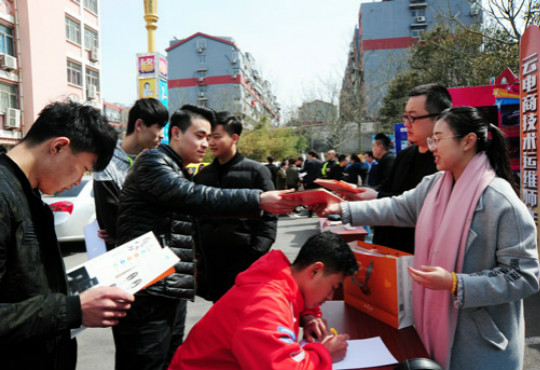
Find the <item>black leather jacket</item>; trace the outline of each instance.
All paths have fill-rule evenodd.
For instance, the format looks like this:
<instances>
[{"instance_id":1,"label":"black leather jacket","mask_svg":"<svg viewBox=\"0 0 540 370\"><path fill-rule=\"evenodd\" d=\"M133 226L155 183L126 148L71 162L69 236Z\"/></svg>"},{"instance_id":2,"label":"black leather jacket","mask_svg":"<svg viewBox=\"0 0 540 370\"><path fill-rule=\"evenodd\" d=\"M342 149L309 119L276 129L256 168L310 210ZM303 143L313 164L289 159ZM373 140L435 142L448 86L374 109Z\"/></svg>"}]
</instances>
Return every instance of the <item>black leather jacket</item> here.
<instances>
[{"instance_id":1,"label":"black leather jacket","mask_svg":"<svg viewBox=\"0 0 540 370\"><path fill-rule=\"evenodd\" d=\"M55 235L53 216L49 207L41 201L39 192L33 189L25 175L15 163L5 155L1 153L0 158L0 369L75 369L76 357L76 342L70 339L70 329L80 327L82 318L79 296L67 296L68 291L63 261Z\"/></svg>"},{"instance_id":2,"label":"black leather jacket","mask_svg":"<svg viewBox=\"0 0 540 370\"><path fill-rule=\"evenodd\" d=\"M146 289L146 293L177 299L193 299L195 294L196 260L194 250L192 216L207 215L242 215L250 217L260 217L259 202L261 190L231 189L220 189L196 184L189 180L189 176L183 169L183 160L167 145L161 145L157 148L146 151L138 156L124 183L120 199L118 222L118 235L120 244L127 242L149 231L153 231L162 245L170 247L182 261L175 265L176 272Z\"/></svg>"}]
</instances>

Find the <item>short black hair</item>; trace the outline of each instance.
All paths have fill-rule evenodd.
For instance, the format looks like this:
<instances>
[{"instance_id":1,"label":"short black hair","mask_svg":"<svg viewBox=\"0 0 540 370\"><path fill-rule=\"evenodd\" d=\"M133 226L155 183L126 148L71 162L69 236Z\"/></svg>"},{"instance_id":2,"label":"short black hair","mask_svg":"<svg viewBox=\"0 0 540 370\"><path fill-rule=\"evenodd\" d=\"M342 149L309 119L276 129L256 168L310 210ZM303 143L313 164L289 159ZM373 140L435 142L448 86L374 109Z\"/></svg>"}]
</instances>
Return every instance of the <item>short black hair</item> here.
<instances>
[{"instance_id":1,"label":"short black hair","mask_svg":"<svg viewBox=\"0 0 540 370\"><path fill-rule=\"evenodd\" d=\"M312 150L311 149L308 153L308 155L310 155L316 158L318 158L318 153L316 151Z\"/></svg>"},{"instance_id":2,"label":"short black hair","mask_svg":"<svg viewBox=\"0 0 540 370\"><path fill-rule=\"evenodd\" d=\"M338 157L337 156L339 162L340 162L347 159L347 156L344 154L339 154Z\"/></svg>"},{"instance_id":3,"label":"short black hair","mask_svg":"<svg viewBox=\"0 0 540 370\"><path fill-rule=\"evenodd\" d=\"M67 137L70 141L70 147L73 153L89 152L97 155L97 160L93 170L98 171L104 170L112 157L115 146L118 139L118 134L108 122L107 118L98 110L94 107L73 102L55 102L48 105L39 113L39 117L31 127L27 134L21 141L30 147L38 145L52 138L61 137Z\"/></svg>"},{"instance_id":4,"label":"short black hair","mask_svg":"<svg viewBox=\"0 0 540 370\"><path fill-rule=\"evenodd\" d=\"M170 119L169 132L169 136L172 137L172 128L177 127L184 133L191 125L193 119L204 119L210 122L211 128L214 128L216 124L216 115L214 110L204 107L194 106L196 105L185 104L178 110L173 113Z\"/></svg>"},{"instance_id":5,"label":"short black hair","mask_svg":"<svg viewBox=\"0 0 540 370\"><path fill-rule=\"evenodd\" d=\"M426 95L425 109L431 114L441 113L444 110L452 107L452 100L451 96L449 92L444 86L434 83L429 84L419 85L412 89L409 93L409 97L419 96Z\"/></svg>"},{"instance_id":6,"label":"short black hair","mask_svg":"<svg viewBox=\"0 0 540 370\"><path fill-rule=\"evenodd\" d=\"M375 137L375 141L382 145L384 149L388 151L389 150L392 148L392 143L390 138L386 134L382 133L378 133ZM373 156L372 153L369 155Z\"/></svg>"},{"instance_id":7,"label":"short black hair","mask_svg":"<svg viewBox=\"0 0 540 370\"><path fill-rule=\"evenodd\" d=\"M216 113L216 125L221 125L226 132L231 136L235 134L239 136L241 135L243 128L242 123L239 118L228 111L221 111Z\"/></svg>"},{"instance_id":8,"label":"short black hair","mask_svg":"<svg viewBox=\"0 0 540 370\"><path fill-rule=\"evenodd\" d=\"M353 252L344 239L339 235L329 232L324 232L311 236L301 248L295 260L292 265L300 269L303 269L316 262L320 262L324 263L324 268L325 274L331 274L343 272L346 277L355 274L358 269L358 265Z\"/></svg>"},{"instance_id":9,"label":"short black hair","mask_svg":"<svg viewBox=\"0 0 540 370\"><path fill-rule=\"evenodd\" d=\"M4 146L0 144L0 154L2 153L6 153L7 151L7 150Z\"/></svg>"},{"instance_id":10,"label":"short black hair","mask_svg":"<svg viewBox=\"0 0 540 370\"><path fill-rule=\"evenodd\" d=\"M135 123L138 119L142 120L145 126L149 127L154 124L158 124L162 128L166 125L169 115L167 108L157 99L153 98L143 98L136 101L130 110L128 116L126 135L129 135L135 131Z\"/></svg>"},{"instance_id":11,"label":"short black hair","mask_svg":"<svg viewBox=\"0 0 540 370\"><path fill-rule=\"evenodd\" d=\"M266 156L268 157L266 158L269 163L273 163L274 159L273 156L269 155L270 156Z\"/></svg>"}]
</instances>

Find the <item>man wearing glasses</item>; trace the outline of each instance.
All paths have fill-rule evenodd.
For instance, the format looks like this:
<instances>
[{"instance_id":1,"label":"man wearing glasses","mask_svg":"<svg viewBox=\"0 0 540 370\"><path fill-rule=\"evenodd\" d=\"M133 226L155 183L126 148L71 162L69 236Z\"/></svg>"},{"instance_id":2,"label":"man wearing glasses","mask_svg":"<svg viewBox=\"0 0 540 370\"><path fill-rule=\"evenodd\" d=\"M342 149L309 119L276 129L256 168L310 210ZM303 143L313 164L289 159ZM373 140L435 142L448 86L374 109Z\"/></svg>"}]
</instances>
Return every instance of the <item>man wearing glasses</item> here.
<instances>
[{"instance_id":1,"label":"man wearing glasses","mask_svg":"<svg viewBox=\"0 0 540 370\"><path fill-rule=\"evenodd\" d=\"M352 200L367 200L398 195L413 188L426 176L436 172L434 158L428 147L427 139L432 136L434 124L442 111L452 106L451 96L446 88L438 84L428 84L415 87L409 94L409 98L402 118L407 130L408 141L412 144L397 155L390 174L386 181L382 182L378 192L368 188L363 192L354 197L348 196ZM390 247L410 253L414 253L414 228L386 227L374 227L374 234L373 243Z\"/></svg>"}]
</instances>

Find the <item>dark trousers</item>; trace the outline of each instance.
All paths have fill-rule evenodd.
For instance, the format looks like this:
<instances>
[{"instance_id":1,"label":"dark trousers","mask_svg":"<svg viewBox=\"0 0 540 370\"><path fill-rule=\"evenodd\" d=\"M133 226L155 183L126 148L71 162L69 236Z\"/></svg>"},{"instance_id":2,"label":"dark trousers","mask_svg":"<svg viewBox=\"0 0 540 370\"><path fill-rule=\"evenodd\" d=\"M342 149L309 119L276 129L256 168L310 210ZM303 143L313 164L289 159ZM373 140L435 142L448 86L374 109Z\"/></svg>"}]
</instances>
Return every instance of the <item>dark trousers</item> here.
<instances>
[{"instance_id":1,"label":"dark trousers","mask_svg":"<svg viewBox=\"0 0 540 370\"><path fill-rule=\"evenodd\" d=\"M121 319L118 326L113 327L113 335L116 348L115 363L115 370L158 370L167 368L178 346L182 344L183 338L186 314L186 300L177 300L156 296L142 296L138 295L132 305L125 318Z\"/></svg>"}]
</instances>

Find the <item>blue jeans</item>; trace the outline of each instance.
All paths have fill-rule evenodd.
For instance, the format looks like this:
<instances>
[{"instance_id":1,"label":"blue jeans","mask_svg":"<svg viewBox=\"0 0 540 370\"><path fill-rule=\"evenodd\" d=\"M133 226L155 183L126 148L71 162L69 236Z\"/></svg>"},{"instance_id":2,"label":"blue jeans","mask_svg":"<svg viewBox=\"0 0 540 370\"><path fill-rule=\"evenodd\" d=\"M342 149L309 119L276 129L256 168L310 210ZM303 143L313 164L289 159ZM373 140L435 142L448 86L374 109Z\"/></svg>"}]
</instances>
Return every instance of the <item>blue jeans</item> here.
<instances>
[{"instance_id":1,"label":"blue jeans","mask_svg":"<svg viewBox=\"0 0 540 370\"><path fill-rule=\"evenodd\" d=\"M186 300L176 300L163 297L146 295L137 295L131 308L117 326L113 327L113 335L116 348L115 363L115 370L158 370L167 368L178 346L182 344L183 338L186 314Z\"/></svg>"}]
</instances>

